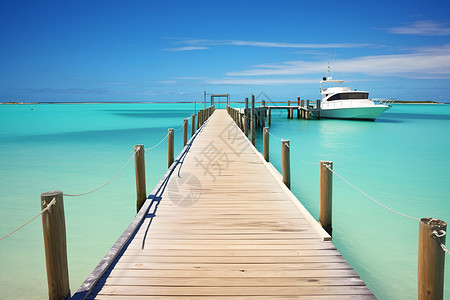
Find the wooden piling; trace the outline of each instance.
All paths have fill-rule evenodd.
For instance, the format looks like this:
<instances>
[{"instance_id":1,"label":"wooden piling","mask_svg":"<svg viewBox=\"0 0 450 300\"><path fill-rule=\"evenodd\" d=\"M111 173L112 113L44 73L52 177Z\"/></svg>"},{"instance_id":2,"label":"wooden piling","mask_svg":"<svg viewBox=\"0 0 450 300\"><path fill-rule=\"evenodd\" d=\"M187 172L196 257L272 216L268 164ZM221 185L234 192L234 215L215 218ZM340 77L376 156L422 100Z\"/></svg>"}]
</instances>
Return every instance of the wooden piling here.
<instances>
[{"instance_id":1,"label":"wooden piling","mask_svg":"<svg viewBox=\"0 0 450 300\"><path fill-rule=\"evenodd\" d=\"M68 274L67 251L66 234L63 195L62 191L52 191L50 192L42 193L40 198L41 202L41 209L45 209L54 198L55 200L55 204L51 206L51 208L42 214L42 218L43 232L45 252L49 299L53 299L57 300L70 298L69 278Z\"/></svg>"},{"instance_id":2,"label":"wooden piling","mask_svg":"<svg viewBox=\"0 0 450 300\"><path fill-rule=\"evenodd\" d=\"M266 110L265 108L261 108L261 127L264 127L262 128L266 127Z\"/></svg>"},{"instance_id":3,"label":"wooden piling","mask_svg":"<svg viewBox=\"0 0 450 300\"><path fill-rule=\"evenodd\" d=\"M264 158L268 163L269 161L269 127L264 127L263 130L263 154Z\"/></svg>"},{"instance_id":4,"label":"wooden piling","mask_svg":"<svg viewBox=\"0 0 450 300\"><path fill-rule=\"evenodd\" d=\"M326 166L328 165L332 170L333 166L333 162L329 161L320 161L320 201L319 222L321 225L330 236L332 235L332 185L333 173Z\"/></svg>"},{"instance_id":5,"label":"wooden piling","mask_svg":"<svg viewBox=\"0 0 450 300\"><path fill-rule=\"evenodd\" d=\"M243 123L244 129L244 134L247 138L248 136L248 119L247 115L244 114L244 125Z\"/></svg>"},{"instance_id":6,"label":"wooden piling","mask_svg":"<svg viewBox=\"0 0 450 300\"><path fill-rule=\"evenodd\" d=\"M195 133L195 129L196 119L196 115L194 114L192 114L191 119L191 138Z\"/></svg>"},{"instance_id":7,"label":"wooden piling","mask_svg":"<svg viewBox=\"0 0 450 300\"><path fill-rule=\"evenodd\" d=\"M445 245L445 234L447 223L441 220L430 218L422 218L419 223L419 237L418 260L418 300L432 300L443 299L444 285L444 277L445 253L440 245L441 243Z\"/></svg>"},{"instance_id":8,"label":"wooden piling","mask_svg":"<svg viewBox=\"0 0 450 300\"><path fill-rule=\"evenodd\" d=\"M251 105L250 122L250 127L251 141L254 146L255 144L255 97L252 93L251 98Z\"/></svg>"},{"instance_id":9,"label":"wooden piling","mask_svg":"<svg viewBox=\"0 0 450 300\"><path fill-rule=\"evenodd\" d=\"M196 129L197 131L200 127L200 119L201 115L200 117L201 110L199 110L197 114L197 120L196 124L197 124Z\"/></svg>"},{"instance_id":10,"label":"wooden piling","mask_svg":"<svg viewBox=\"0 0 450 300\"><path fill-rule=\"evenodd\" d=\"M243 131L244 130L243 128L243 124L242 115L240 109L238 109L238 124L239 128Z\"/></svg>"},{"instance_id":11,"label":"wooden piling","mask_svg":"<svg viewBox=\"0 0 450 300\"><path fill-rule=\"evenodd\" d=\"M170 167L174 161L174 129L170 128L172 129L168 129L168 167Z\"/></svg>"},{"instance_id":12,"label":"wooden piling","mask_svg":"<svg viewBox=\"0 0 450 300\"><path fill-rule=\"evenodd\" d=\"M307 109L305 113L305 119L309 119L309 111L310 101L308 100L306 100L306 109Z\"/></svg>"},{"instance_id":13,"label":"wooden piling","mask_svg":"<svg viewBox=\"0 0 450 300\"><path fill-rule=\"evenodd\" d=\"M281 140L282 150L282 169L283 181L288 188L290 189L290 184L291 180L290 175L290 141L288 140Z\"/></svg>"},{"instance_id":14,"label":"wooden piling","mask_svg":"<svg viewBox=\"0 0 450 300\"><path fill-rule=\"evenodd\" d=\"M290 110L291 109L287 108L287 118L290 119ZM291 101L287 101L287 106L289 107L291 103Z\"/></svg>"},{"instance_id":15,"label":"wooden piling","mask_svg":"<svg viewBox=\"0 0 450 300\"><path fill-rule=\"evenodd\" d=\"M269 106L268 111L268 125L270 128L271 124L271 109Z\"/></svg>"},{"instance_id":16,"label":"wooden piling","mask_svg":"<svg viewBox=\"0 0 450 300\"><path fill-rule=\"evenodd\" d=\"M320 119L321 111L321 100L317 100L316 103L317 114L317 118Z\"/></svg>"},{"instance_id":17,"label":"wooden piling","mask_svg":"<svg viewBox=\"0 0 450 300\"><path fill-rule=\"evenodd\" d=\"M186 119L184 119L183 128L183 148L187 143L187 138L188 124L188 120Z\"/></svg>"},{"instance_id":18,"label":"wooden piling","mask_svg":"<svg viewBox=\"0 0 450 300\"><path fill-rule=\"evenodd\" d=\"M136 203L137 213L139 211L146 200L147 199L146 190L145 167L145 150L144 145L134 145L135 157L135 169L136 185L136 189L137 199Z\"/></svg>"}]
</instances>

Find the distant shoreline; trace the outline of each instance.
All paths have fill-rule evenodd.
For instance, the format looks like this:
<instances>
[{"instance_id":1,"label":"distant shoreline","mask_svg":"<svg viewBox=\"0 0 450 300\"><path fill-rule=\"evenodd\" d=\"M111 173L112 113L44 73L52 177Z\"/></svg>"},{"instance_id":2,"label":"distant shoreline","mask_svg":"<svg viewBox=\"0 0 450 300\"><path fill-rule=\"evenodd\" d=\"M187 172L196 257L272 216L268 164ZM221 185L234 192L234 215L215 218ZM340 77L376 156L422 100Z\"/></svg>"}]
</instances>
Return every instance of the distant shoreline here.
<instances>
[{"instance_id":1,"label":"distant shoreline","mask_svg":"<svg viewBox=\"0 0 450 300\"><path fill-rule=\"evenodd\" d=\"M5 102L0 102L0 105L34 105L57 104L202 104L205 103L200 101L196 102L184 102L176 101L172 102L164 101L137 102L23 102L7 101ZM392 103L395 104L436 104L434 105L450 104L446 102L426 101L403 101L399 100ZM266 101L266 103L287 103L287 101ZM244 103L244 101L232 101L229 103ZM261 103L261 101L257 101L254 103ZM220 102L220 104L224 104L227 102ZM317 100L311 100L313 102Z\"/></svg>"}]
</instances>

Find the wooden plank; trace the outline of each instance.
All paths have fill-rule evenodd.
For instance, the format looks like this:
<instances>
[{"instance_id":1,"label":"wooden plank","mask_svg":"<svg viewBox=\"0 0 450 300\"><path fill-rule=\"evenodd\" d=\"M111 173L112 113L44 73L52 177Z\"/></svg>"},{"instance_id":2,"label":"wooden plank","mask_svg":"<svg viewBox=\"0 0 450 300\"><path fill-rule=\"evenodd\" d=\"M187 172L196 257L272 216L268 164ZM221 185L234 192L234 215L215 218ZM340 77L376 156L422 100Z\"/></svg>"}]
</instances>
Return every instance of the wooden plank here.
<instances>
[{"instance_id":1,"label":"wooden plank","mask_svg":"<svg viewBox=\"0 0 450 300\"><path fill-rule=\"evenodd\" d=\"M343 269L333 270L335 269L327 270L329 269L321 270L311 269L304 270L300 269L290 270L274 270L269 272L266 270L254 270L241 268L222 270L217 269L211 270L164 270L145 270L127 269L123 270L114 268L112 271L110 276L123 277L167 277L165 278L174 277L220 277L225 278L232 277L236 278L247 277L302 277L306 278L315 277L339 277L344 278L357 276L356 272L352 269Z\"/></svg>"},{"instance_id":2,"label":"wooden plank","mask_svg":"<svg viewBox=\"0 0 450 300\"><path fill-rule=\"evenodd\" d=\"M177 244L159 243L145 242L144 249L159 251L164 250L179 250L183 249L188 250L206 250L210 251L225 250L296 250L300 249L305 250L326 250L330 249L332 250L337 249L331 243L327 244L311 243L305 243L300 245L294 244L272 245L239 245L217 244L210 244L206 242L203 244L199 244L195 245L186 243L184 244ZM131 242L127 249L141 249L142 243L141 241Z\"/></svg>"},{"instance_id":3,"label":"wooden plank","mask_svg":"<svg viewBox=\"0 0 450 300\"><path fill-rule=\"evenodd\" d=\"M285 233L263 234L224 234L215 233L209 234L195 234L185 235L178 233L168 232L170 233L154 232L151 233L151 239L170 240L182 239L189 240L228 240L241 240L250 242L253 240L268 240L273 241L282 240L317 239L316 233L312 231L306 232L305 231L300 234L296 233ZM134 236L141 240L145 233L141 232Z\"/></svg>"},{"instance_id":4,"label":"wooden plank","mask_svg":"<svg viewBox=\"0 0 450 300\"><path fill-rule=\"evenodd\" d=\"M335 255L321 256L277 256L276 258L269 256L235 256L231 257L227 256L172 256L146 255L141 255L135 256L125 255L121 257L120 262L139 263L183 263L209 263L213 264L220 263L226 264L227 263L233 264L234 263L244 263L248 264L261 263L269 264L284 263L313 262L346 262L339 254Z\"/></svg>"},{"instance_id":5,"label":"wooden plank","mask_svg":"<svg viewBox=\"0 0 450 300\"><path fill-rule=\"evenodd\" d=\"M105 285L110 286L118 285L125 286L172 286L179 287L184 286L211 287L215 287L219 286L224 287L240 287L275 286L279 287L288 286L321 286L319 285L336 286L348 285L355 286L361 286L365 285L361 279L357 278L353 278L351 281L346 278L312 278L292 277L288 279L277 277L270 277L262 278L258 277L238 278L228 278L224 280L220 277L193 277L189 278L183 277L175 277L168 280L164 278L116 277L112 276L107 279Z\"/></svg>"},{"instance_id":6,"label":"wooden plank","mask_svg":"<svg viewBox=\"0 0 450 300\"><path fill-rule=\"evenodd\" d=\"M130 270L182 270L199 272L216 270L229 271L241 270L250 271L265 271L271 273L276 271L293 270L320 270L324 269L333 270L347 270L352 268L345 262L312 262L290 263L286 264L280 263L270 263L272 264L256 263L251 264L243 263L230 263L226 264L220 263L211 264L195 263L158 263L154 262L148 263L122 262L118 262L115 267L115 270L125 269Z\"/></svg>"},{"instance_id":7,"label":"wooden plank","mask_svg":"<svg viewBox=\"0 0 450 300\"><path fill-rule=\"evenodd\" d=\"M156 299L166 299L170 300L175 299L193 300L200 299L209 299L226 300L230 299L230 296L202 296L198 295L192 296L154 296L144 295L146 296L138 295L122 295L118 296L112 295L98 295L95 299L110 300L115 300L119 299L124 300L138 300L147 299L151 300ZM330 300L330 295L305 295L285 296L277 295L276 298L279 299L296 299L303 300L301 299L322 300ZM333 295L332 298L334 300L372 300L377 298L373 295ZM238 296L236 295L232 297L232 299L243 300L252 300L256 297L252 296ZM262 295L257 298L263 300L268 299L272 300L275 296L268 296Z\"/></svg>"},{"instance_id":8,"label":"wooden plank","mask_svg":"<svg viewBox=\"0 0 450 300\"><path fill-rule=\"evenodd\" d=\"M158 244L181 245L205 245L205 239L211 245L252 245L254 248L257 245L301 245L314 244L318 242L323 242L319 238L296 239L252 239L254 240L231 239L227 240L223 239L214 239L210 238L196 239L189 239L177 238L173 239L167 238L159 238L152 236L146 240L146 243L151 244ZM143 238L142 236L137 238L138 240Z\"/></svg>"},{"instance_id":9,"label":"wooden plank","mask_svg":"<svg viewBox=\"0 0 450 300\"><path fill-rule=\"evenodd\" d=\"M330 249L317 250L319 249L301 249L297 250L293 249L289 250L260 250L256 249L250 250L218 250L214 251L204 250L175 250L167 249L163 252L164 251L156 251L145 249L127 249L124 255L151 255L174 256L199 256L203 257L210 256L221 256L225 257L244 256L270 256L274 257L285 256L319 256L336 255L340 253L336 250Z\"/></svg>"},{"instance_id":10,"label":"wooden plank","mask_svg":"<svg viewBox=\"0 0 450 300\"><path fill-rule=\"evenodd\" d=\"M186 295L197 296L241 296L245 295L250 296L287 296L302 295L306 296L313 295L361 295L370 294L365 286L308 286L307 288L301 287L242 287L226 287L222 288L218 287L169 287L147 286L107 286L98 294L103 295L138 295L161 296L182 296Z\"/></svg>"}]
</instances>

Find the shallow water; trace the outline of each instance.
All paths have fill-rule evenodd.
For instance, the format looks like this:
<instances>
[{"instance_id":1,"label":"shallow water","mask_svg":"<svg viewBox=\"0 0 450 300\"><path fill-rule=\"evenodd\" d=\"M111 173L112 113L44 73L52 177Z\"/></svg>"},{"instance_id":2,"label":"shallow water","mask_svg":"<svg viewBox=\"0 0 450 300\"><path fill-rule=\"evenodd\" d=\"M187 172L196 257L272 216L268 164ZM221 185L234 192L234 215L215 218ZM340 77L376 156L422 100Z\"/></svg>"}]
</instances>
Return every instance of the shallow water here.
<instances>
[{"instance_id":1,"label":"shallow water","mask_svg":"<svg viewBox=\"0 0 450 300\"><path fill-rule=\"evenodd\" d=\"M147 148L156 144L167 134L167 128L180 128L183 119L190 116L197 109L194 104L76 104L42 105L0 105L0 189L0 237L9 232L40 211L39 193L57 189L70 194L82 193L97 187L112 177L132 155L134 144L144 144ZM450 126L450 105L396 105L374 122L331 120L314 120L286 119L285 112L273 112L271 133L291 141L292 190L314 217L318 217L319 160L331 160L334 164L334 170L372 197L395 210L418 218L430 216L448 221L450 214L449 192L450 144L448 133ZM408 219L388 211L362 195L334 175L333 198L333 242L379 299L410 299L416 297L418 223L414 220ZM64 197L68 246L70 287L74 292L128 225L135 213L135 187L133 161L111 183L94 193L81 197ZM0 289L4 299L47 298L47 292L41 223L39 218L12 236L0 242ZM147 192L151 191L167 169L167 143L163 142L160 146L146 153ZM280 170L280 141L270 136L271 162ZM446 295L450 296L450 267L447 258L446 269ZM175 131L176 153L181 150L181 130ZM257 134L257 148L261 148L262 136Z\"/></svg>"}]
</instances>

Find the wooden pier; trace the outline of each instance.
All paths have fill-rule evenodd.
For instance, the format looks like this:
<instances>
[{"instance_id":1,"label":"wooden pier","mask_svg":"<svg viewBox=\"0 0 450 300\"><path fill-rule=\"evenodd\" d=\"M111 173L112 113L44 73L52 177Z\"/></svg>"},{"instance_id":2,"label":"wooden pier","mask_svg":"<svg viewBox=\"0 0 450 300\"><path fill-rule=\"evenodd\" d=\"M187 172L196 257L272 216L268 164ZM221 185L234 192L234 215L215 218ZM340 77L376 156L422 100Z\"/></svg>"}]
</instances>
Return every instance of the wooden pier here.
<instances>
[{"instance_id":1,"label":"wooden pier","mask_svg":"<svg viewBox=\"0 0 450 300\"><path fill-rule=\"evenodd\" d=\"M191 139L144 204L133 222L104 259L75 294L75 299L110 299L203 298L251 298L350 299L376 299L358 275L335 248L328 235L303 207L282 181L280 175L253 146L225 110L216 110Z\"/></svg>"}]
</instances>

